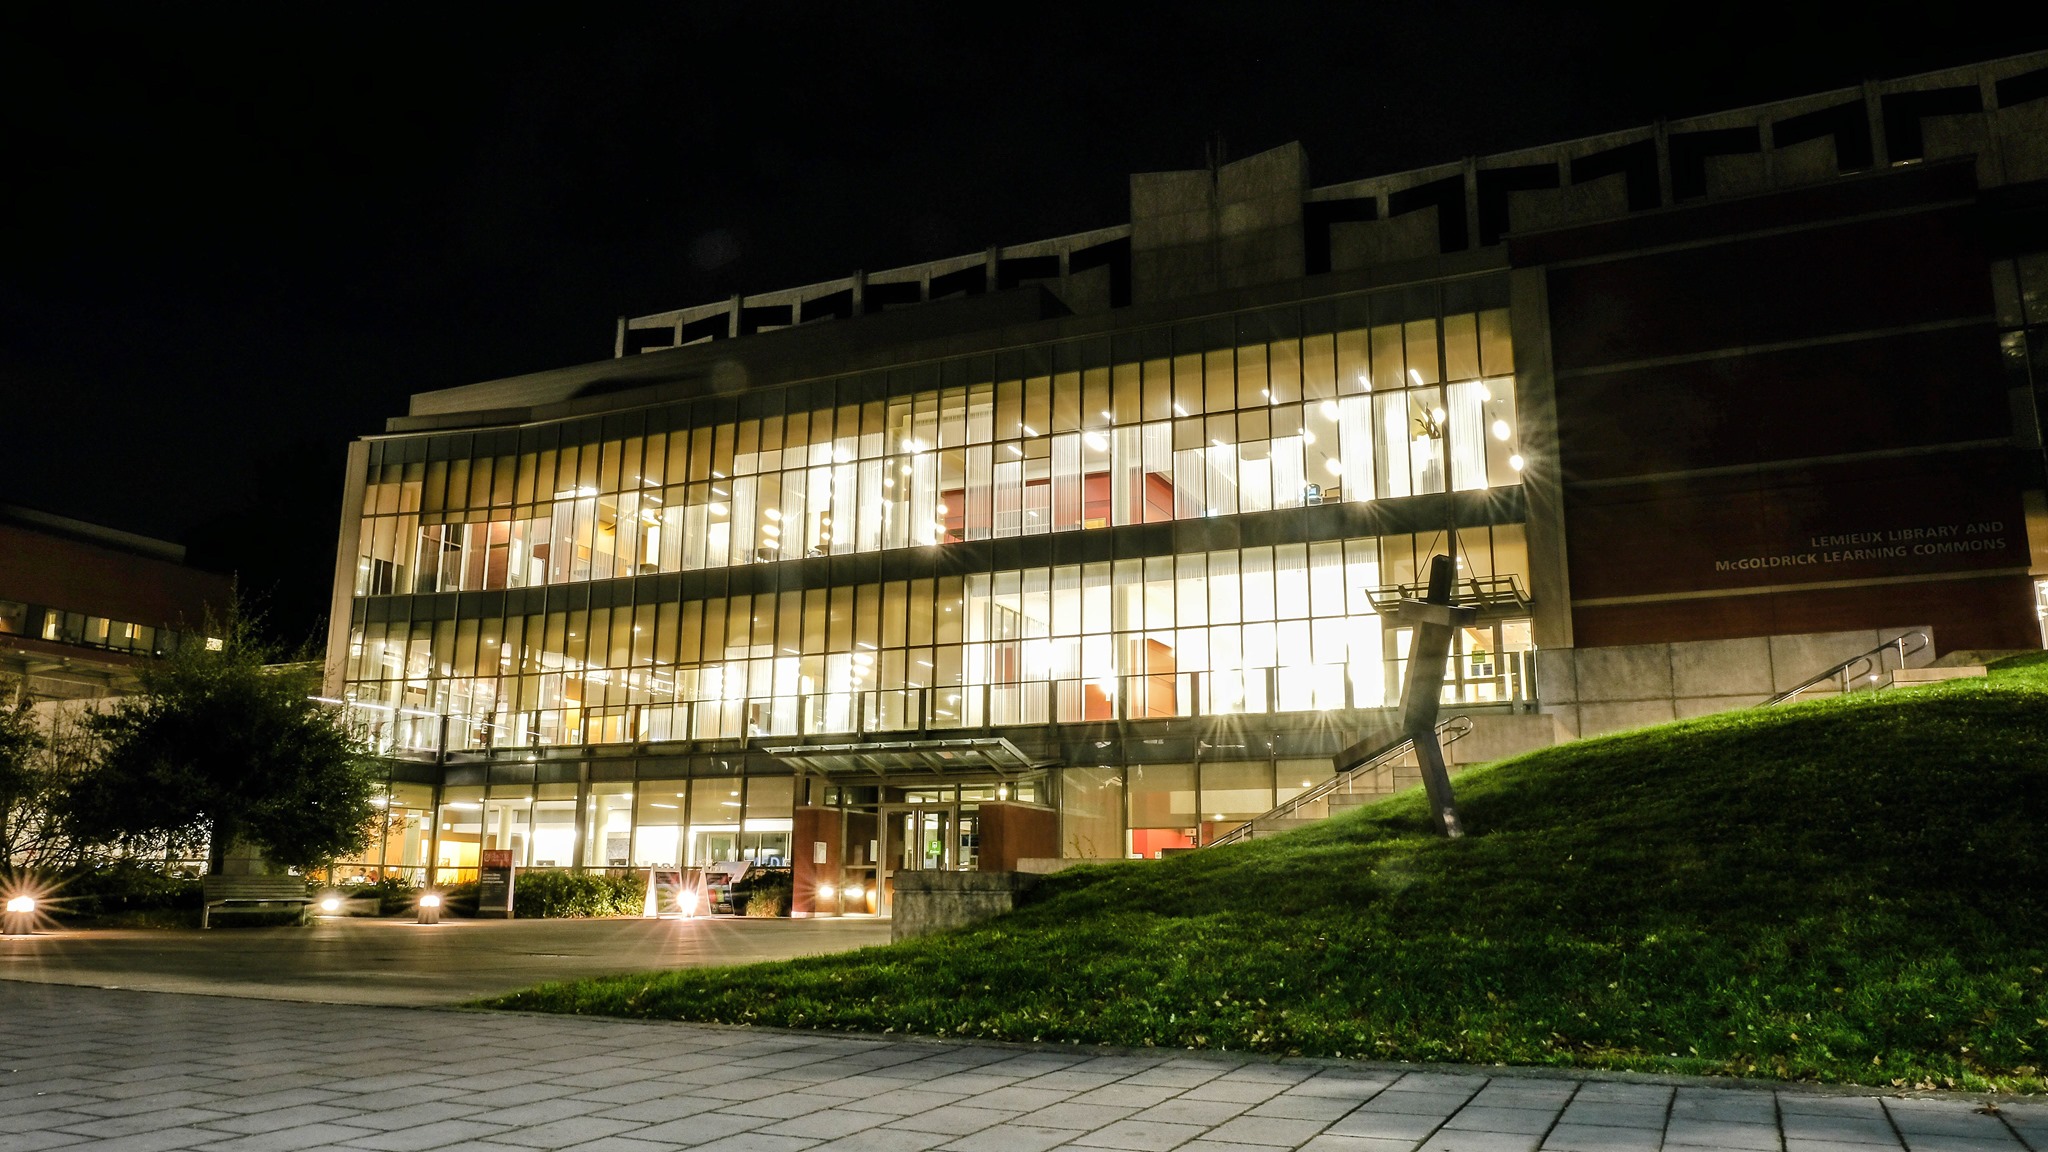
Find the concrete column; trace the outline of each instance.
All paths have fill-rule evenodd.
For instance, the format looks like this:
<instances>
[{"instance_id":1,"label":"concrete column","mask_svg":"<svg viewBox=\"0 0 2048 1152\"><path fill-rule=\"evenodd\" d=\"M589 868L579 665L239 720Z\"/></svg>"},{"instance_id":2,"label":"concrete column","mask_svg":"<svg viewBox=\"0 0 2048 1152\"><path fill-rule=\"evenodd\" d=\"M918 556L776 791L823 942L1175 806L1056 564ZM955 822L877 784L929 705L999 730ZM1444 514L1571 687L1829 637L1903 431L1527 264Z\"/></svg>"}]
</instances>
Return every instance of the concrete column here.
<instances>
[{"instance_id":1,"label":"concrete column","mask_svg":"<svg viewBox=\"0 0 2048 1152\"><path fill-rule=\"evenodd\" d=\"M1574 645L1554 377L1552 366L1546 271L1542 268L1516 269L1510 275L1510 321L1514 350L1517 414L1520 427L1520 446L1525 464L1522 475L1528 517L1526 529L1534 639L1539 648L1568 648Z\"/></svg>"},{"instance_id":2,"label":"concrete column","mask_svg":"<svg viewBox=\"0 0 2048 1152\"><path fill-rule=\"evenodd\" d=\"M845 835L844 813L838 809L799 803L793 814L792 873L793 879L792 914L799 917L840 912L842 905L837 889L844 881L842 870ZM818 887L824 883L834 886L834 896L828 899L820 896ZM819 860L819 850L822 845L824 859Z\"/></svg>"},{"instance_id":3,"label":"concrete column","mask_svg":"<svg viewBox=\"0 0 2048 1152\"><path fill-rule=\"evenodd\" d=\"M349 648L348 644L367 475L367 464L370 446L367 441L359 440L349 444L329 618L329 632L322 678L322 694L332 698L341 698Z\"/></svg>"}]
</instances>

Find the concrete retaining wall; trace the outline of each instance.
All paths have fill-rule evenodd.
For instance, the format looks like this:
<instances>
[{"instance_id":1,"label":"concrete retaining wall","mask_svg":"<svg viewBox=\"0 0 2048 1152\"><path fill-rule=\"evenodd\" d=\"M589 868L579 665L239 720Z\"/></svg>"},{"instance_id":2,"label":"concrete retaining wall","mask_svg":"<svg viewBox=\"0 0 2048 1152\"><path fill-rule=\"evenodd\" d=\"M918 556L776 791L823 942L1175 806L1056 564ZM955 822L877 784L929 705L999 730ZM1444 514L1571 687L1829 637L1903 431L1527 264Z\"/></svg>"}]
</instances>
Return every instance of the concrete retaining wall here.
<instances>
[{"instance_id":1,"label":"concrete retaining wall","mask_svg":"<svg viewBox=\"0 0 2048 1152\"><path fill-rule=\"evenodd\" d=\"M1022 872L896 871L891 901L892 941L927 935L985 920L1013 910L1020 896L1038 883L1041 876Z\"/></svg>"},{"instance_id":2,"label":"concrete retaining wall","mask_svg":"<svg viewBox=\"0 0 2048 1152\"><path fill-rule=\"evenodd\" d=\"M1587 736L1755 705L1777 693L1791 688L1833 664L1900 635L1918 631L1929 635L1930 645L1908 663L1917 666L1933 662L1932 627L1905 625L1883 629L1614 647L1539 649L1537 685L1543 711L1555 718L1565 738ZM1835 694L1835 686L1828 682L1808 691L1813 696Z\"/></svg>"}]
</instances>

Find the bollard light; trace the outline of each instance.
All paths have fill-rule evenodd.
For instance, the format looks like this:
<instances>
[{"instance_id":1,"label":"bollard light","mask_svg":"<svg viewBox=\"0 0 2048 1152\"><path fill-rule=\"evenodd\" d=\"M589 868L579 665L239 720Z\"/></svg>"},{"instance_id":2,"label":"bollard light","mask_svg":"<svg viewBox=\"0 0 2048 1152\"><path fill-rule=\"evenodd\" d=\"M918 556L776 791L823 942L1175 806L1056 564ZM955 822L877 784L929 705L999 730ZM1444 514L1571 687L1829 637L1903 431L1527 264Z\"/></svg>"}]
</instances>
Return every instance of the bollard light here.
<instances>
[{"instance_id":1,"label":"bollard light","mask_svg":"<svg viewBox=\"0 0 2048 1152\"><path fill-rule=\"evenodd\" d=\"M439 925L442 899L438 893L426 892L419 897L417 903L418 923L424 925Z\"/></svg>"},{"instance_id":2,"label":"bollard light","mask_svg":"<svg viewBox=\"0 0 2048 1152\"><path fill-rule=\"evenodd\" d=\"M37 898L26 894L19 894L6 899L4 917L0 917L0 934L11 935L28 935L32 933L37 907Z\"/></svg>"}]
</instances>

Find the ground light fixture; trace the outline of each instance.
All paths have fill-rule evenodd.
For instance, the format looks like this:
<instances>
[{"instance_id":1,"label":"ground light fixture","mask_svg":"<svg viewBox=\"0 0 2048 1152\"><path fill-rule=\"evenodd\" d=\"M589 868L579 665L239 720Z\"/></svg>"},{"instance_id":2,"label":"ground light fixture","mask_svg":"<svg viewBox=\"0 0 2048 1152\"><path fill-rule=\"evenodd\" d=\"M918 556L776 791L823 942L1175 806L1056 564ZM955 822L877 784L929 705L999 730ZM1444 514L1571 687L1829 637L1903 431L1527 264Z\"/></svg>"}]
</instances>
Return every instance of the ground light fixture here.
<instances>
[{"instance_id":1,"label":"ground light fixture","mask_svg":"<svg viewBox=\"0 0 2048 1152\"><path fill-rule=\"evenodd\" d=\"M38 905L37 897L26 893L18 893L7 897L4 907L4 916L0 916L0 934L11 935L28 935L32 933Z\"/></svg>"},{"instance_id":2,"label":"ground light fixture","mask_svg":"<svg viewBox=\"0 0 2048 1152\"><path fill-rule=\"evenodd\" d=\"M420 925L439 925L443 899L439 893L429 891L421 894L417 901L417 920Z\"/></svg>"},{"instance_id":3,"label":"ground light fixture","mask_svg":"<svg viewBox=\"0 0 2048 1152\"><path fill-rule=\"evenodd\" d=\"M335 915L340 913L344 905L343 897L338 892L328 891L321 894L317 900L317 906L322 914Z\"/></svg>"}]
</instances>

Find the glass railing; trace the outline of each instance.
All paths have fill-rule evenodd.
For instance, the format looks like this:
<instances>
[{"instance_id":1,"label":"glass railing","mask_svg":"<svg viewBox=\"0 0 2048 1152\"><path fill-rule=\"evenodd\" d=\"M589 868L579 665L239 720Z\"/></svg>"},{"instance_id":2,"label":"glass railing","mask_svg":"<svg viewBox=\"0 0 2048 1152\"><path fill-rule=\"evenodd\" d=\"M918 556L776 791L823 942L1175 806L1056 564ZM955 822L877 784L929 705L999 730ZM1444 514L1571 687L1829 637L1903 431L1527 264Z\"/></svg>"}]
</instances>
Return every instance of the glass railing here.
<instances>
[{"instance_id":1,"label":"glass railing","mask_svg":"<svg viewBox=\"0 0 2048 1152\"><path fill-rule=\"evenodd\" d=\"M372 746L391 753L434 753L549 746L934 732L1001 727L1378 709L1398 706L1405 660L1370 666L1302 666L1222 672L1165 672L1149 675L1015 683L797 694L590 708L559 708L481 718L437 714L426 709L375 710L365 732ZM1534 652L1503 652L1481 659L1461 655L1450 662L1443 688L1443 704L1533 706L1537 698Z\"/></svg>"}]
</instances>

